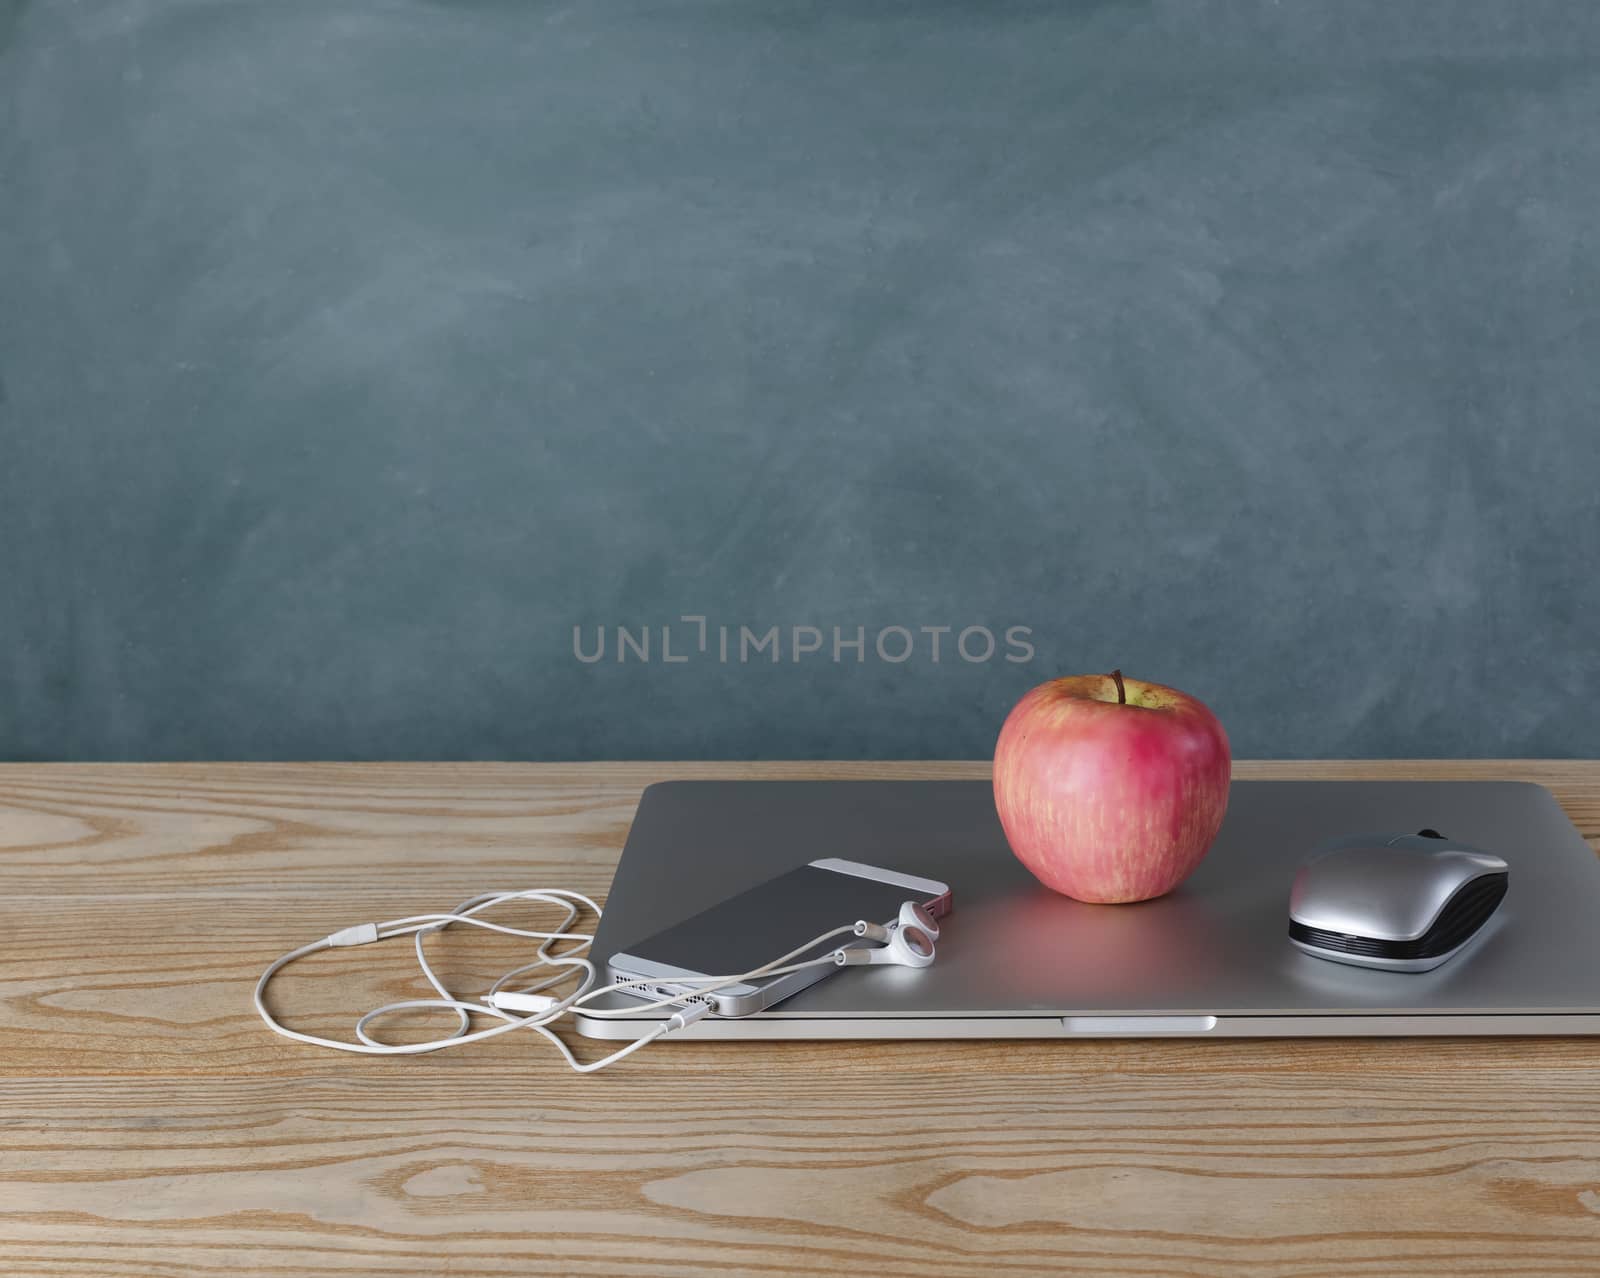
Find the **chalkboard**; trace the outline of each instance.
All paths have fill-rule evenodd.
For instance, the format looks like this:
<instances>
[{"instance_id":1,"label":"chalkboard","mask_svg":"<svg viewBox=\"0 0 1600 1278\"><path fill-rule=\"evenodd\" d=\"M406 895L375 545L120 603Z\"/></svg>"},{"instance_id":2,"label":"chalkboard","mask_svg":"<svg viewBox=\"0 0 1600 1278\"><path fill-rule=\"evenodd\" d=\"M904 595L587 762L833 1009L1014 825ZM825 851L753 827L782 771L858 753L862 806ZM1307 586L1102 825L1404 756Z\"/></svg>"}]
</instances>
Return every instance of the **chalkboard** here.
<instances>
[{"instance_id":1,"label":"chalkboard","mask_svg":"<svg viewBox=\"0 0 1600 1278\"><path fill-rule=\"evenodd\" d=\"M983 757L1015 697L1047 676L1115 667L1193 691L1219 711L1240 756L1594 755L1600 549L1600 5L1566 2L797 3L774 0L612 0L560 4L458 0L0 0L0 758Z\"/></svg>"}]
</instances>

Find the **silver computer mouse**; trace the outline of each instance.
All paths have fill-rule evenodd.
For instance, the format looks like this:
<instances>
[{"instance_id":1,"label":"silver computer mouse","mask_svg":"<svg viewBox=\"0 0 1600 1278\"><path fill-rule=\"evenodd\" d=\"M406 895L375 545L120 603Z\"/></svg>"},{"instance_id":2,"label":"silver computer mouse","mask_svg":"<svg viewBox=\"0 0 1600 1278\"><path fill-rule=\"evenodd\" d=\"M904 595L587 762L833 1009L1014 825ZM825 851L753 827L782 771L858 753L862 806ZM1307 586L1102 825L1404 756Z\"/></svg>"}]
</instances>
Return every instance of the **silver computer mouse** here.
<instances>
[{"instance_id":1,"label":"silver computer mouse","mask_svg":"<svg viewBox=\"0 0 1600 1278\"><path fill-rule=\"evenodd\" d=\"M1418 834L1352 836L1318 850L1299 871L1291 889L1289 936L1294 945L1308 954L1346 964L1416 973L1437 967L1461 951L1481 930L1507 893L1509 874L1507 863L1499 857L1426 830Z\"/></svg>"}]
</instances>

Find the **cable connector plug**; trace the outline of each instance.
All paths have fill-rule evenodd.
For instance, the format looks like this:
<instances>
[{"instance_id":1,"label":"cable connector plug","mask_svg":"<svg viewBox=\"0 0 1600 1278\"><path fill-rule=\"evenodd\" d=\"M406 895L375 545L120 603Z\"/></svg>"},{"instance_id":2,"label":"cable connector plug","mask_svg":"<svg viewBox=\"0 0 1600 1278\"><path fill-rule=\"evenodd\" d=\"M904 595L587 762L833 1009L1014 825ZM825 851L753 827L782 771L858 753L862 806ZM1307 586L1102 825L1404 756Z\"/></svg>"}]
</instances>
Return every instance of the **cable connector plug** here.
<instances>
[{"instance_id":1,"label":"cable connector plug","mask_svg":"<svg viewBox=\"0 0 1600 1278\"><path fill-rule=\"evenodd\" d=\"M369 922L341 930L332 934L325 939L330 947L341 947L356 946L374 942L380 939L376 923Z\"/></svg>"},{"instance_id":2,"label":"cable connector plug","mask_svg":"<svg viewBox=\"0 0 1600 1278\"><path fill-rule=\"evenodd\" d=\"M712 1012L713 1008L711 1002L697 999L676 1012L667 1020L667 1033L683 1029Z\"/></svg>"},{"instance_id":3,"label":"cable connector plug","mask_svg":"<svg viewBox=\"0 0 1600 1278\"><path fill-rule=\"evenodd\" d=\"M496 991L488 996L487 1001L490 1006L502 1011L540 1015L551 1012L562 1000L547 995L509 991Z\"/></svg>"}]
</instances>

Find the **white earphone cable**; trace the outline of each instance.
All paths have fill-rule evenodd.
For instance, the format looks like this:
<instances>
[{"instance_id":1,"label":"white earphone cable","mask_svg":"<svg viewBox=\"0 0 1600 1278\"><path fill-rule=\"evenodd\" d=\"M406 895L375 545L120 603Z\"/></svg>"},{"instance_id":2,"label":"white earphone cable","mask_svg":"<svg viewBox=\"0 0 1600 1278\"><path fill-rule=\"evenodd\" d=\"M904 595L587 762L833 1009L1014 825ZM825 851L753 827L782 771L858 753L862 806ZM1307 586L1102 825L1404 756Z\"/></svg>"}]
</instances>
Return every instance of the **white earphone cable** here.
<instances>
[{"instance_id":1,"label":"white earphone cable","mask_svg":"<svg viewBox=\"0 0 1600 1278\"><path fill-rule=\"evenodd\" d=\"M727 976L674 978L673 985L695 985L695 991L642 1002L636 1007L609 1010L586 1006L605 993L626 992L656 985L656 981L630 979L595 988L596 966L585 954L593 935L569 930L585 908L599 920L601 908L588 896L562 888L482 893L446 913L418 915L343 929L282 955L264 970L254 989L254 1006L267 1027L285 1038L333 1050L385 1056L416 1055L483 1040L518 1029L532 1029L555 1045L572 1070L591 1073L627 1056L664 1035L687 1026L713 1010L708 995L725 987L764 976L779 975L836 962L832 955L796 962L800 955L837 936L855 933L852 925L834 928L752 971ZM422 976L439 997L394 1001L362 1014L354 1024L355 1042L305 1033L285 1027L266 1007L265 992L272 979L286 966L321 950L362 945L411 935ZM464 925L540 942L536 958L499 976L480 1001L458 998L449 991L427 961L424 938L454 925ZM592 1018L625 1018L673 1007L681 1009L665 1022L610 1055L586 1064L580 1063L548 1024L581 1005ZM385 1043L368 1033L370 1023L398 1011L451 1010L458 1019L453 1033L416 1043ZM511 901L530 901L554 905L566 912L553 932L515 928L477 917L479 913ZM550 998L548 1007L533 995L579 976L577 987L563 998ZM516 978L541 968L559 970L513 993L503 987ZM521 1016L496 1002L518 998L540 1004L539 1010ZM501 1023L474 1031L471 1027L473 1013L498 1019ZM575 943L557 955L550 948L562 940Z\"/></svg>"}]
</instances>

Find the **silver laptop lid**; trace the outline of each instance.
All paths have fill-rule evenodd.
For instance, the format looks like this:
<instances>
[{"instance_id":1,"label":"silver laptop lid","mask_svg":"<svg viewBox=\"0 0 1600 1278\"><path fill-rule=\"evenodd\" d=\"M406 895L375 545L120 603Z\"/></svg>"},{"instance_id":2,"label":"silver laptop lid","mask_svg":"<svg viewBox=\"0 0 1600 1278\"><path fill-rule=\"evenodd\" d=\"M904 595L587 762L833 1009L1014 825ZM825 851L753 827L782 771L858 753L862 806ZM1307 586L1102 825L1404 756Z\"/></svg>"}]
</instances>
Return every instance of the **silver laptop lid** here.
<instances>
[{"instance_id":1,"label":"silver laptop lid","mask_svg":"<svg viewBox=\"0 0 1600 1278\"><path fill-rule=\"evenodd\" d=\"M1115 1026L1119 1018L1166 1017L1178 1028L1208 1028L1205 1018L1397 1017L1512 1016L1600 1014L1600 861L1543 787L1517 782L1236 782L1219 842L1191 879L1167 898L1135 905L1091 906L1059 896L1038 885L1006 848L987 782L671 782L647 788L625 847L594 948L597 960L774 874L821 856L839 856L947 881L955 899L934 967L920 971L890 967L844 971L762 1014L745 1034L783 1037L782 1021L862 1021L861 1037L897 1035L896 1020L1000 1018ZM1362 832L1415 831L1426 826L1503 856L1511 866L1511 892L1474 945L1443 967L1423 974L1373 971L1331 963L1297 951L1287 936L1289 885L1307 854L1329 838ZM583 1030L614 1033L600 1022L587 1022Z\"/></svg>"}]
</instances>

